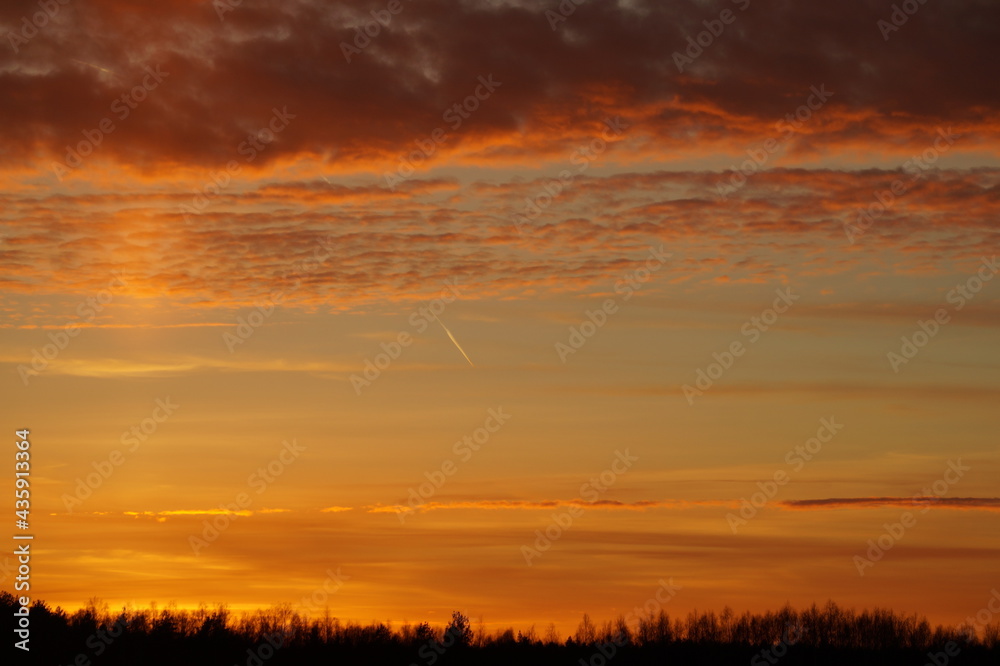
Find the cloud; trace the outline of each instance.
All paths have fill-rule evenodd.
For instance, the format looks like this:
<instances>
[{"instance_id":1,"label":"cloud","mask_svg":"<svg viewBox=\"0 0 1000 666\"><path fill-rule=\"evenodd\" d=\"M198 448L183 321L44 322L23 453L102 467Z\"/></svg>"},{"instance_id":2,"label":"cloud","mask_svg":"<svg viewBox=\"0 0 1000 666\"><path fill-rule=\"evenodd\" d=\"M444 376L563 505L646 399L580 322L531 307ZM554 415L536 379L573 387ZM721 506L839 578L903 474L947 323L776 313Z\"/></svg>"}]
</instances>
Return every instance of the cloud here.
<instances>
[{"instance_id":1,"label":"cloud","mask_svg":"<svg viewBox=\"0 0 1000 666\"><path fill-rule=\"evenodd\" d=\"M738 502L695 501L679 500L641 500L630 502L615 500L602 500L588 501L581 499L561 499L559 500L483 500L436 502L425 502L415 508L420 511L455 510L545 510L564 507L576 507L603 510L618 510L641 511L654 508L689 508L697 506L727 506L738 507ZM372 505L365 507L368 513L410 513L414 509L406 505Z\"/></svg>"},{"instance_id":2,"label":"cloud","mask_svg":"<svg viewBox=\"0 0 1000 666\"><path fill-rule=\"evenodd\" d=\"M1000 396L1000 388L986 385L948 383L926 384L907 382L894 383L817 381L807 382L797 381L743 382L713 386L712 393L718 395L749 397L758 397L780 394L823 396L829 398L852 398L893 396L898 399L955 400L965 403L976 402L995 402ZM656 396L682 396L682 388L676 384L658 385L623 385L603 384L598 386L571 386L566 389L576 393L587 393L609 395Z\"/></svg>"},{"instance_id":3,"label":"cloud","mask_svg":"<svg viewBox=\"0 0 1000 666\"><path fill-rule=\"evenodd\" d=\"M403 504L389 505L372 505L365 507L368 513L409 513L415 510L422 512L444 510L546 510L567 507L576 507L609 511L642 511L654 509L681 510L706 507L740 508L739 500L689 500L673 499L628 501L608 500L587 501L582 499L567 499L562 500L483 500L428 502L411 507ZM936 508L989 511L1000 511L1000 498L944 498L933 496L919 497L883 497L788 500L776 502L775 506L788 510L809 510L843 508L872 509L889 506L922 507L928 506Z\"/></svg>"},{"instance_id":4,"label":"cloud","mask_svg":"<svg viewBox=\"0 0 1000 666\"><path fill-rule=\"evenodd\" d=\"M127 283L90 324L95 325L145 325L143 319L116 320L117 308L152 302L183 305L186 320L219 323L208 307L246 308L279 297L282 309L363 311L375 304L415 304L435 297L445 279L458 278L466 299L531 298L588 291L612 294L616 282L653 246L664 245L676 257L658 270L654 289L689 290L719 282L756 283L857 274L860 267L887 266L910 275L938 275L973 269L983 255L991 256L998 238L993 220L1000 216L1000 169L930 171L883 215L855 245L849 244L843 228L901 173L876 169L857 172L776 169L757 174L724 205L714 199L714 188L721 175L704 172L634 172L581 178L518 234L511 217L524 209L524 198L543 194L547 179L511 179L455 185L445 191L416 187L409 196L366 191L363 201L330 207L309 197L326 186L302 182L283 185L276 200L270 184L259 184L240 197L223 198L186 223L178 208L190 194L165 194L140 183L123 184L116 194L58 195L7 195L8 208L19 221L0 224L5 240L0 253L12 268L2 279L6 303L23 303L31 295L65 300L60 312L14 307L6 326L86 324L78 312L105 289L112 274L120 270ZM843 304L824 307L830 316L896 316L905 305ZM135 187L127 203L118 200L129 187Z\"/></svg>"},{"instance_id":5,"label":"cloud","mask_svg":"<svg viewBox=\"0 0 1000 666\"><path fill-rule=\"evenodd\" d=\"M790 500L779 502L784 508L797 510L837 509L846 508L867 509L899 506L903 507L938 508L960 510L987 511L1000 511L1000 498L955 497L951 498L932 496L915 496L913 497L872 497Z\"/></svg>"},{"instance_id":6,"label":"cloud","mask_svg":"<svg viewBox=\"0 0 1000 666\"><path fill-rule=\"evenodd\" d=\"M627 113L642 128L648 154L715 144L736 147L774 132L774 124L804 102L811 86L824 84L835 94L793 146L803 153L876 144L885 151L907 150L937 125L951 123L973 143L996 153L999 95L968 62L989 61L997 50L1000 10L995 4L965 0L925 6L886 44L875 23L889 11L883 1L855 0L834 6L788 3L750 6L682 73L674 59L717 13L697 0L671 2L590 3L580 8L556 31L543 14L557 2L451 2L443 0L410 3L348 64L341 45L355 39L355 28L370 20L371 3L359 0L331 5L310 0L245 2L220 20L210 3L162 2L151 19L139 21L128 0L63 5L54 21L17 51L6 49L0 56L1 123L20 130L10 137L1 161L17 166L41 153L57 158L107 116L116 127L95 150L93 159L125 163L150 173L167 165L195 165L214 170L239 157L239 143L265 125L276 106L296 116L251 166L255 167L307 157L331 161L339 169L382 167L440 126L450 136L440 149L446 159L530 162L540 156L555 157L598 131L602 117ZM474 93L480 76L492 76L503 84L453 131L445 113ZM131 109L115 104L146 77L145 67L160 67L166 78ZM13 28L38 5L21 0L3 5L0 21Z\"/></svg>"},{"instance_id":7,"label":"cloud","mask_svg":"<svg viewBox=\"0 0 1000 666\"><path fill-rule=\"evenodd\" d=\"M220 515L248 517L258 514L289 513L289 509L280 509L264 508L255 510L200 509L167 510L161 511L125 511L119 515L135 518L151 518L158 522L166 522L168 518L189 517L216 516ZM78 513L74 515L107 516L110 512L92 512L83 514Z\"/></svg>"},{"instance_id":8,"label":"cloud","mask_svg":"<svg viewBox=\"0 0 1000 666\"><path fill-rule=\"evenodd\" d=\"M347 362L300 360L290 360L281 358L219 357L183 355L179 357L142 360L123 358L110 358L94 357L83 359L61 358L45 370L47 374L82 377L109 378L165 377L203 373L213 371L236 372L325 373L334 374L355 370L355 366ZM0 363L24 364L26 359L12 354L5 357L0 355Z\"/></svg>"}]
</instances>

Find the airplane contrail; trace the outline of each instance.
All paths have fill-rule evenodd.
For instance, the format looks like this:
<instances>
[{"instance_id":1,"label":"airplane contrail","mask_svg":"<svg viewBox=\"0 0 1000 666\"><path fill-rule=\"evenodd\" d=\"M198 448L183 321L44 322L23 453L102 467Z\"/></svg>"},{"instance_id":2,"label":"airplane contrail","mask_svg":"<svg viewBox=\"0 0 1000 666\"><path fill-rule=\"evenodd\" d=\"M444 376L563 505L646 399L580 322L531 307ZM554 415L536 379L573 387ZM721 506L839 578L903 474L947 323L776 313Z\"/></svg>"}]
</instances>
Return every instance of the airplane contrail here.
<instances>
[{"instance_id":1,"label":"airplane contrail","mask_svg":"<svg viewBox=\"0 0 1000 666\"><path fill-rule=\"evenodd\" d=\"M112 71L94 64L82 61L74 58L72 61L82 65L88 66L96 69L103 72L108 73L113 73Z\"/></svg>"},{"instance_id":2,"label":"airplane contrail","mask_svg":"<svg viewBox=\"0 0 1000 666\"><path fill-rule=\"evenodd\" d=\"M448 336L472 367L476 367L457 341L449 329L435 315L434 317L442 327Z\"/></svg>"}]
</instances>

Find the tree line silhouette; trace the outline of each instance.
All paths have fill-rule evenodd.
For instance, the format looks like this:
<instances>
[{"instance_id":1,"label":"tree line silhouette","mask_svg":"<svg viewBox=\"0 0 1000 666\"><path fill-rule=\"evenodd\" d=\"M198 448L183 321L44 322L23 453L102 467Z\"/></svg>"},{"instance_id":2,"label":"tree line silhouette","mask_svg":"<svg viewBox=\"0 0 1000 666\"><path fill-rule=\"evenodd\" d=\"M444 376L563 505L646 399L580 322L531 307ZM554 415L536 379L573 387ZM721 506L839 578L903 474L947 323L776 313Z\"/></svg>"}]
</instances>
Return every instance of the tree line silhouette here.
<instances>
[{"instance_id":1,"label":"tree line silhouette","mask_svg":"<svg viewBox=\"0 0 1000 666\"><path fill-rule=\"evenodd\" d=\"M433 666L468 664L568 665L687 664L813 665L842 664L959 666L1000 663L1000 623L955 627L931 626L925 618L879 609L857 612L832 602L798 611L788 605L777 611L735 614L728 606L721 613L692 611L683 617L673 617L661 610L627 622L623 615L596 625L586 613L572 636L562 639L551 623L540 636L534 627L520 631L509 628L487 631L481 621L474 627L468 617L456 611L446 626L433 626L426 622L401 624L344 622L327 614L320 618L300 615L289 604L237 615L223 606L203 607L193 611L164 608L111 610L96 598L72 614L38 600L31 605L30 663L64 666L159 664L263 666L334 664ZM9 618L19 606L15 595L0 591L0 605Z\"/></svg>"}]
</instances>

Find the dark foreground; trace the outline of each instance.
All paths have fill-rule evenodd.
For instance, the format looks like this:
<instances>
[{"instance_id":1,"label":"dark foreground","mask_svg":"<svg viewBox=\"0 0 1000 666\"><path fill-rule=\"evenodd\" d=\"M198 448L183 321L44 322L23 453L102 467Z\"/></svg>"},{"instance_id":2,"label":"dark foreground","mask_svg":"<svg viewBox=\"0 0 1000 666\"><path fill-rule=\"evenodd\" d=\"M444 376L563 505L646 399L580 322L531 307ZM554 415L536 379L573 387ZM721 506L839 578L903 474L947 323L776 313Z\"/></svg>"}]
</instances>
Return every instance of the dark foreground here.
<instances>
[{"instance_id":1,"label":"dark foreground","mask_svg":"<svg viewBox=\"0 0 1000 666\"><path fill-rule=\"evenodd\" d=\"M342 623L335 618L308 619L284 606L234 618L223 608L188 611L146 609L112 612L96 603L71 615L37 602L30 610L30 652L15 649L15 662L61 666L120 665L169 666L294 666L330 664L389 666L509 665L520 666L616 666L655 664L701 665L862 666L982 666L1000 664L1000 624L970 625L956 628L932 627L923 619L880 610L857 613L831 604L800 611L788 607L764 614L690 613L684 618L672 618L663 612L623 618L597 626L585 616L574 636L562 641L551 629L540 639L533 629L523 633L508 629L490 633L472 627L468 619L456 611L447 627L434 628L425 623L394 628L381 622L368 625ZM0 609L9 619L19 607L12 594L1 592Z\"/></svg>"}]
</instances>

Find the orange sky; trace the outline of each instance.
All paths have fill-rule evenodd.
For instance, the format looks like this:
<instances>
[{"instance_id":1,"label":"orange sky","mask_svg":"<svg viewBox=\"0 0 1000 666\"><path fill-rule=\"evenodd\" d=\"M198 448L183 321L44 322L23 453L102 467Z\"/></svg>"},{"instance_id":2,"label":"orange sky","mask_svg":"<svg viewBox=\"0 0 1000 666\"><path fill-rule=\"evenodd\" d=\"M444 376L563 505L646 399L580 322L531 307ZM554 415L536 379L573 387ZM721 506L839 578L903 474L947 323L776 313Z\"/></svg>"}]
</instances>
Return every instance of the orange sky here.
<instances>
[{"instance_id":1,"label":"orange sky","mask_svg":"<svg viewBox=\"0 0 1000 666\"><path fill-rule=\"evenodd\" d=\"M858 0L843 4L586 2L558 21L555 2L409 2L361 48L345 49L382 3L245 2L220 14L211 2L104 2L65 4L32 33L34 2L7 2L0 11L8 48L0 51L3 282L0 298L0 396L8 429L30 428L33 442L34 595L72 610L95 596L115 604L225 602L238 609L301 601L339 569L344 581L328 605L341 618L443 621L456 609L490 623L573 629L584 611L602 620L642 604L668 579L681 586L666 610L761 609L826 601L925 614L937 622L957 623L984 606L995 586L1000 459L996 446L999 197L997 88L983 83L985 63L996 61L998 9L969 1L925 5L887 39L879 27L892 3ZM721 17L730 20L696 50L689 43ZM0 581L11 587L10 556L0 559Z\"/></svg>"}]
</instances>

